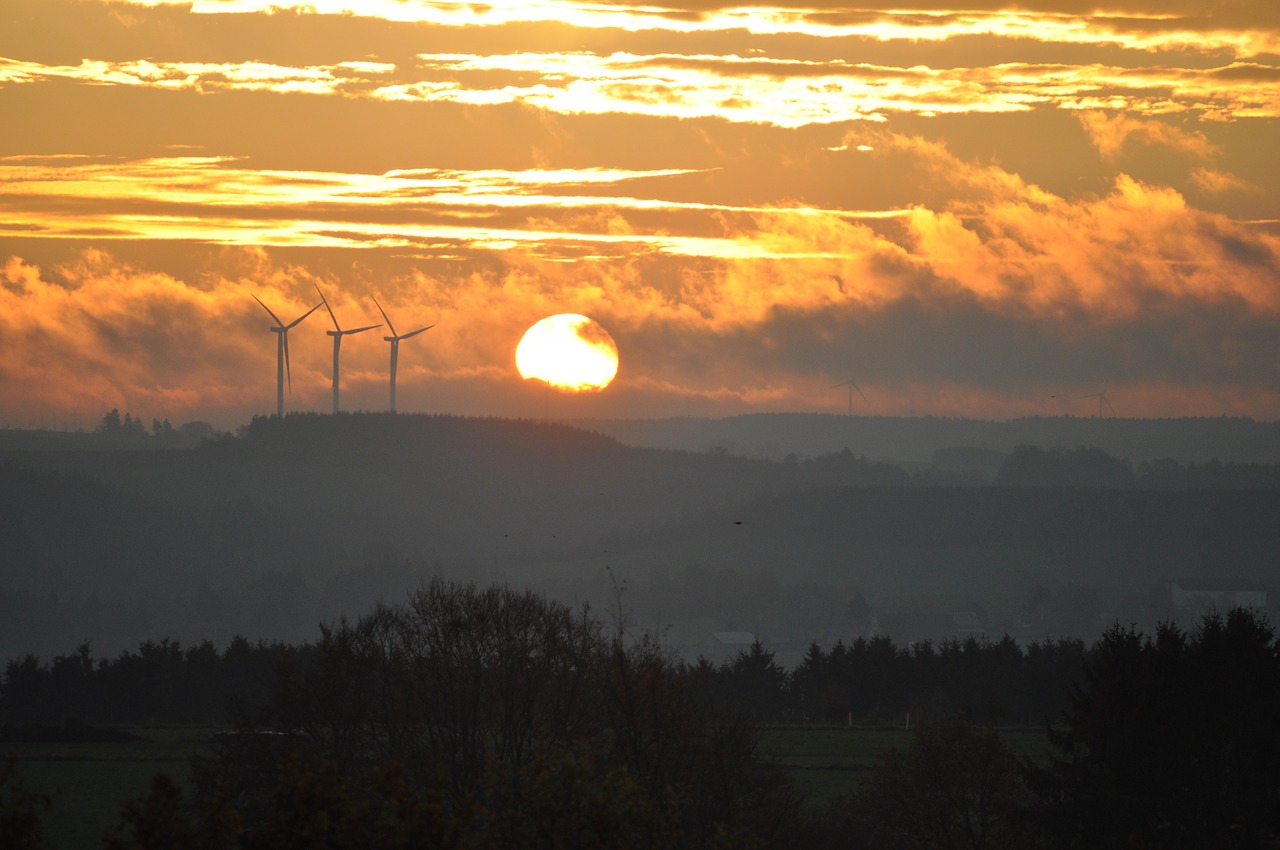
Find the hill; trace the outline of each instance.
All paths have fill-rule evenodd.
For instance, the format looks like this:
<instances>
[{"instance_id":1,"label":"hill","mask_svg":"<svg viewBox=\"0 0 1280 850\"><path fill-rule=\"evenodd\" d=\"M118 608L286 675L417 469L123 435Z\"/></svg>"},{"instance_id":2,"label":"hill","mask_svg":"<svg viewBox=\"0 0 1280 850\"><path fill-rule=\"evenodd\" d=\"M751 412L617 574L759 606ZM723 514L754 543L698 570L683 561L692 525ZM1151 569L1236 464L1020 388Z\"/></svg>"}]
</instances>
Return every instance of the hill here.
<instances>
[{"instance_id":1,"label":"hill","mask_svg":"<svg viewBox=\"0 0 1280 850\"><path fill-rule=\"evenodd\" d=\"M0 654L65 651L87 638L106 654L146 639L306 638L319 621L357 613L434 575L529 585L567 600L611 607L690 646L714 630L747 630L781 641L847 638L870 622L849 613L869 605L877 609L980 610L989 629L1021 628L1047 595L1072 611L1051 628L1093 633L1100 617L1147 621L1170 614L1164 584L1179 576L1230 577L1271 584L1278 568L1280 489L1274 467L1252 476L1202 474L1118 477L1118 486L1055 486L1061 465L1097 460L1097 451L1046 454L1022 487L996 486L969 474L918 465L909 470L844 451L777 462L727 453L632 447L601 433L549 422L382 414L298 415L254 419L239 436L223 436L187 450L53 450L0 452L0 509L7 519L0 579ZM1110 459L1103 470L1130 470L1123 461Z\"/></svg>"},{"instance_id":2,"label":"hill","mask_svg":"<svg viewBox=\"0 0 1280 850\"><path fill-rule=\"evenodd\" d=\"M1168 457L1182 463L1203 463L1214 457L1223 462L1280 463L1280 422L1262 422L1245 418L1202 418L1136 419L1084 417L1031 417L1002 421L928 417L845 416L828 414L783 413L745 415L719 419L680 418L635 420L582 420L574 424L614 437L627 445L698 451L719 450L742 456L781 460L788 454L813 456L846 448L876 460L929 464L937 451L961 447L1007 454L1020 444L1048 447L1092 446L1134 462Z\"/></svg>"}]
</instances>

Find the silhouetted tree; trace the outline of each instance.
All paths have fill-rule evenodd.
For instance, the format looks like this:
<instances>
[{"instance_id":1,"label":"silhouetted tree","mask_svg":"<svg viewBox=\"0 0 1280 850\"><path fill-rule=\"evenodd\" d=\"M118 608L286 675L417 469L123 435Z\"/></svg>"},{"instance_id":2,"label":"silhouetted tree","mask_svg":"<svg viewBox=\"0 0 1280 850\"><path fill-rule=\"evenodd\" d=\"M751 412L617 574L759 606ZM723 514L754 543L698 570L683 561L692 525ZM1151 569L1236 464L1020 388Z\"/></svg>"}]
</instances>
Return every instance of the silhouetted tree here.
<instances>
[{"instance_id":1,"label":"silhouetted tree","mask_svg":"<svg viewBox=\"0 0 1280 850\"><path fill-rule=\"evenodd\" d=\"M774 659L774 653L766 649L761 641L756 639L748 649L741 652L726 665L722 672L724 695L747 717L757 722L776 719L783 713L787 673Z\"/></svg>"},{"instance_id":2,"label":"silhouetted tree","mask_svg":"<svg viewBox=\"0 0 1280 850\"><path fill-rule=\"evenodd\" d=\"M121 434L122 428L122 420L118 408L114 408L105 415L95 430L95 433L105 437L112 438L117 437Z\"/></svg>"},{"instance_id":3,"label":"silhouetted tree","mask_svg":"<svg viewBox=\"0 0 1280 850\"><path fill-rule=\"evenodd\" d=\"M359 791L372 766L399 761L416 788L443 781L451 805L499 793L492 784L505 776L514 785L500 793L515 806L540 805L522 784L542 755L555 749L590 760L602 778L622 769L655 806L673 811L686 834L708 842L721 828L760 838L785 829L798 804L779 771L757 755L756 729L742 716L691 687L693 680L657 643L645 639L629 645L606 635L602 622L585 609L576 610L529 592L435 580L412 594L404 605L381 607L358 620L323 628L320 642L285 666L279 697L267 726L253 726L219 739L214 755L198 764L197 783L203 793L233 797L253 827L266 822L279 756L290 753L311 770L327 763ZM781 681L785 676L762 647L757 651L765 672Z\"/></svg>"},{"instance_id":4,"label":"silhouetted tree","mask_svg":"<svg viewBox=\"0 0 1280 850\"><path fill-rule=\"evenodd\" d=\"M1119 625L1110 629L1088 655L1083 682L1072 689L1065 731L1051 735L1063 754L1050 767L1033 773L1041 804L1041 821L1048 834L1062 847L1261 848L1280 840L1280 724L1280 651L1272 627L1252 610L1236 608L1225 616L1209 614L1190 637L1171 624L1162 624L1151 638Z\"/></svg>"}]
</instances>

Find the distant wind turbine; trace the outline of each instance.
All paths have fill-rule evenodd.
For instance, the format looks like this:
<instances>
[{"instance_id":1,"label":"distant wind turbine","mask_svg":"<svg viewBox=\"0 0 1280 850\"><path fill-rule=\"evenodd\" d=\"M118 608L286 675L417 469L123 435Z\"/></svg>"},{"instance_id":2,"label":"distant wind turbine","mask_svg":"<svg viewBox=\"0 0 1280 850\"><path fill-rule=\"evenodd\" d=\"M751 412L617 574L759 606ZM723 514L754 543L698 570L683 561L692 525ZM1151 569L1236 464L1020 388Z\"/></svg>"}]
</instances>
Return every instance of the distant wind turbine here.
<instances>
[{"instance_id":1,"label":"distant wind turbine","mask_svg":"<svg viewBox=\"0 0 1280 850\"><path fill-rule=\"evenodd\" d=\"M286 377L291 390L291 371L289 365L288 331L297 325L322 305L317 304L301 316L290 323L286 324L275 315L257 296L253 295L255 299L277 324L270 330L277 334L277 413L282 419L284 415L284 397Z\"/></svg>"},{"instance_id":2,"label":"distant wind turbine","mask_svg":"<svg viewBox=\"0 0 1280 850\"><path fill-rule=\"evenodd\" d=\"M1098 419L1103 418L1103 409L1104 403L1114 419L1116 412L1108 398L1106 388L1098 393L1091 394L1081 397L1082 401L1084 399L1098 398Z\"/></svg>"},{"instance_id":3,"label":"distant wind turbine","mask_svg":"<svg viewBox=\"0 0 1280 850\"><path fill-rule=\"evenodd\" d=\"M316 288L322 299L322 303L330 315L335 328L325 333L333 338L333 358L332 375L333 409L334 414L339 413L339 359L342 336L355 334L374 329L382 325L378 324L352 329L342 329L338 323L334 314L323 293L317 284Z\"/></svg>"},{"instance_id":4,"label":"distant wind turbine","mask_svg":"<svg viewBox=\"0 0 1280 850\"><path fill-rule=\"evenodd\" d=\"M390 409L392 413L396 412L396 382L399 344L401 340L408 339L434 327L434 324L398 336L391 321L375 297L373 299L391 333L391 336L384 336L384 341L390 342Z\"/></svg>"},{"instance_id":5,"label":"distant wind turbine","mask_svg":"<svg viewBox=\"0 0 1280 850\"><path fill-rule=\"evenodd\" d=\"M833 385L831 388L848 387L848 415L853 416L853 394L856 389L859 396L869 405L869 401L863 392L853 379Z\"/></svg>"}]
</instances>

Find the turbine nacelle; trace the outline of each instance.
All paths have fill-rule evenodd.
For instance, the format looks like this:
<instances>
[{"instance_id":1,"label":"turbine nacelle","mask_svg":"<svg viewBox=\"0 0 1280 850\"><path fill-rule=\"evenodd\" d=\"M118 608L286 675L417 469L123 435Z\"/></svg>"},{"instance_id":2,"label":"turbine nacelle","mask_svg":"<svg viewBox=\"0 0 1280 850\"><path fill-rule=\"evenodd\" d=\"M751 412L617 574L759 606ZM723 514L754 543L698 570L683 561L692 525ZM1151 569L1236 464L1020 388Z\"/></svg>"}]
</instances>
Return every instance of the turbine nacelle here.
<instances>
[{"instance_id":1,"label":"turbine nacelle","mask_svg":"<svg viewBox=\"0 0 1280 850\"><path fill-rule=\"evenodd\" d=\"M283 417L283 401L285 383L291 391L291 369L289 357L288 331L295 327L323 305L317 304L293 321L285 324L263 301L251 292L252 296L277 324L269 329L278 335L278 361L277 365L278 379L278 415Z\"/></svg>"},{"instance_id":2,"label":"turbine nacelle","mask_svg":"<svg viewBox=\"0 0 1280 850\"><path fill-rule=\"evenodd\" d=\"M381 324L352 329L342 329L326 331L326 334L333 337L355 334L381 327Z\"/></svg>"},{"instance_id":3,"label":"turbine nacelle","mask_svg":"<svg viewBox=\"0 0 1280 850\"><path fill-rule=\"evenodd\" d=\"M851 394L855 390L863 400L869 404L869 400L854 380L852 379L834 385L829 388L848 387Z\"/></svg>"},{"instance_id":4,"label":"turbine nacelle","mask_svg":"<svg viewBox=\"0 0 1280 850\"><path fill-rule=\"evenodd\" d=\"M436 326L433 324L402 335L394 335L394 328L391 329L393 334L392 336L384 336L384 341L393 342L397 342L401 340L409 339Z\"/></svg>"},{"instance_id":5,"label":"turbine nacelle","mask_svg":"<svg viewBox=\"0 0 1280 850\"><path fill-rule=\"evenodd\" d=\"M375 297L371 296L392 335L384 336L384 341L390 342L390 410L394 413L396 409L396 382L399 341L411 338L433 328L434 324L403 334L397 334L391 320Z\"/></svg>"},{"instance_id":6,"label":"turbine nacelle","mask_svg":"<svg viewBox=\"0 0 1280 850\"><path fill-rule=\"evenodd\" d=\"M1095 393L1080 397L1081 400L1098 398L1098 419L1103 418L1103 408L1104 404L1111 413L1113 418L1117 416L1116 412L1107 395L1107 390L1103 389L1100 393Z\"/></svg>"},{"instance_id":7,"label":"turbine nacelle","mask_svg":"<svg viewBox=\"0 0 1280 850\"><path fill-rule=\"evenodd\" d=\"M343 329L338 322L335 315L327 301L327 299L317 285L315 287L322 300L322 304L326 309L330 316L334 326L334 331L326 331L327 335L335 337L346 335L359 333L381 327L381 324L377 324L353 329Z\"/></svg>"},{"instance_id":8,"label":"turbine nacelle","mask_svg":"<svg viewBox=\"0 0 1280 850\"><path fill-rule=\"evenodd\" d=\"M869 400L853 378L849 380L836 384L829 388L848 387L848 415L853 416L853 393L855 390L865 403L870 404Z\"/></svg>"},{"instance_id":9,"label":"turbine nacelle","mask_svg":"<svg viewBox=\"0 0 1280 850\"><path fill-rule=\"evenodd\" d=\"M332 392L333 398L333 411L336 415L339 411L339 389L340 344L343 336L355 334L382 327L378 324L350 329L343 329L338 322L323 293L316 284L316 290L320 295L322 302L330 316L335 329L325 333L333 338Z\"/></svg>"}]
</instances>

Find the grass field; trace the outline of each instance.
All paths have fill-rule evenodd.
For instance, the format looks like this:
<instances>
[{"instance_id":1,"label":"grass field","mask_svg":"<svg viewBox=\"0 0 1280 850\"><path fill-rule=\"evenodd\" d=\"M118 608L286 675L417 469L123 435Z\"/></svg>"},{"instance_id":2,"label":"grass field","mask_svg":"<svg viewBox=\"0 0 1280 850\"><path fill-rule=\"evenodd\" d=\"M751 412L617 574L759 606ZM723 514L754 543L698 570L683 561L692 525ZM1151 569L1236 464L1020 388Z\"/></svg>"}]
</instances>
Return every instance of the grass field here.
<instances>
[{"instance_id":1,"label":"grass field","mask_svg":"<svg viewBox=\"0 0 1280 850\"><path fill-rule=\"evenodd\" d=\"M0 758L13 758L19 778L29 787L53 797L53 807L46 819L46 837L57 850L100 850L103 835L112 830L119 820L120 802L145 794L154 775L165 771L185 787L188 783L188 758L197 751L212 730L194 727L129 729L139 740L119 743L29 743L0 745ZM775 727L763 731L762 754L782 765L812 806L820 806L855 789L873 771L879 754L892 747L904 749L911 745L912 733L899 729L857 727L853 728ZM1051 748L1041 729L1001 729L1001 736L1015 752L1040 762L1048 757Z\"/></svg>"},{"instance_id":2,"label":"grass field","mask_svg":"<svg viewBox=\"0 0 1280 850\"><path fill-rule=\"evenodd\" d=\"M52 808L44 820L46 839L58 850L97 850L102 847L104 834L110 832L118 822L121 802L145 794L154 775L163 771L185 786L187 782L188 758L211 731L204 728L165 728L127 729L139 740L116 743L0 743L0 759L13 759L18 779L28 787L52 797Z\"/></svg>"},{"instance_id":3,"label":"grass field","mask_svg":"<svg viewBox=\"0 0 1280 850\"><path fill-rule=\"evenodd\" d=\"M903 729L856 727L777 727L764 730L762 737L762 753L768 758L782 765L797 787L806 797L811 805L821 806L834 799L852 792L875 768L879 754L891 748L908 749L914 734ZM1036 762L1045 762L1053 750L1042 729L999 729L1000 738L1019 756L1026 756Z\"/></svg>"}]
</instances>

